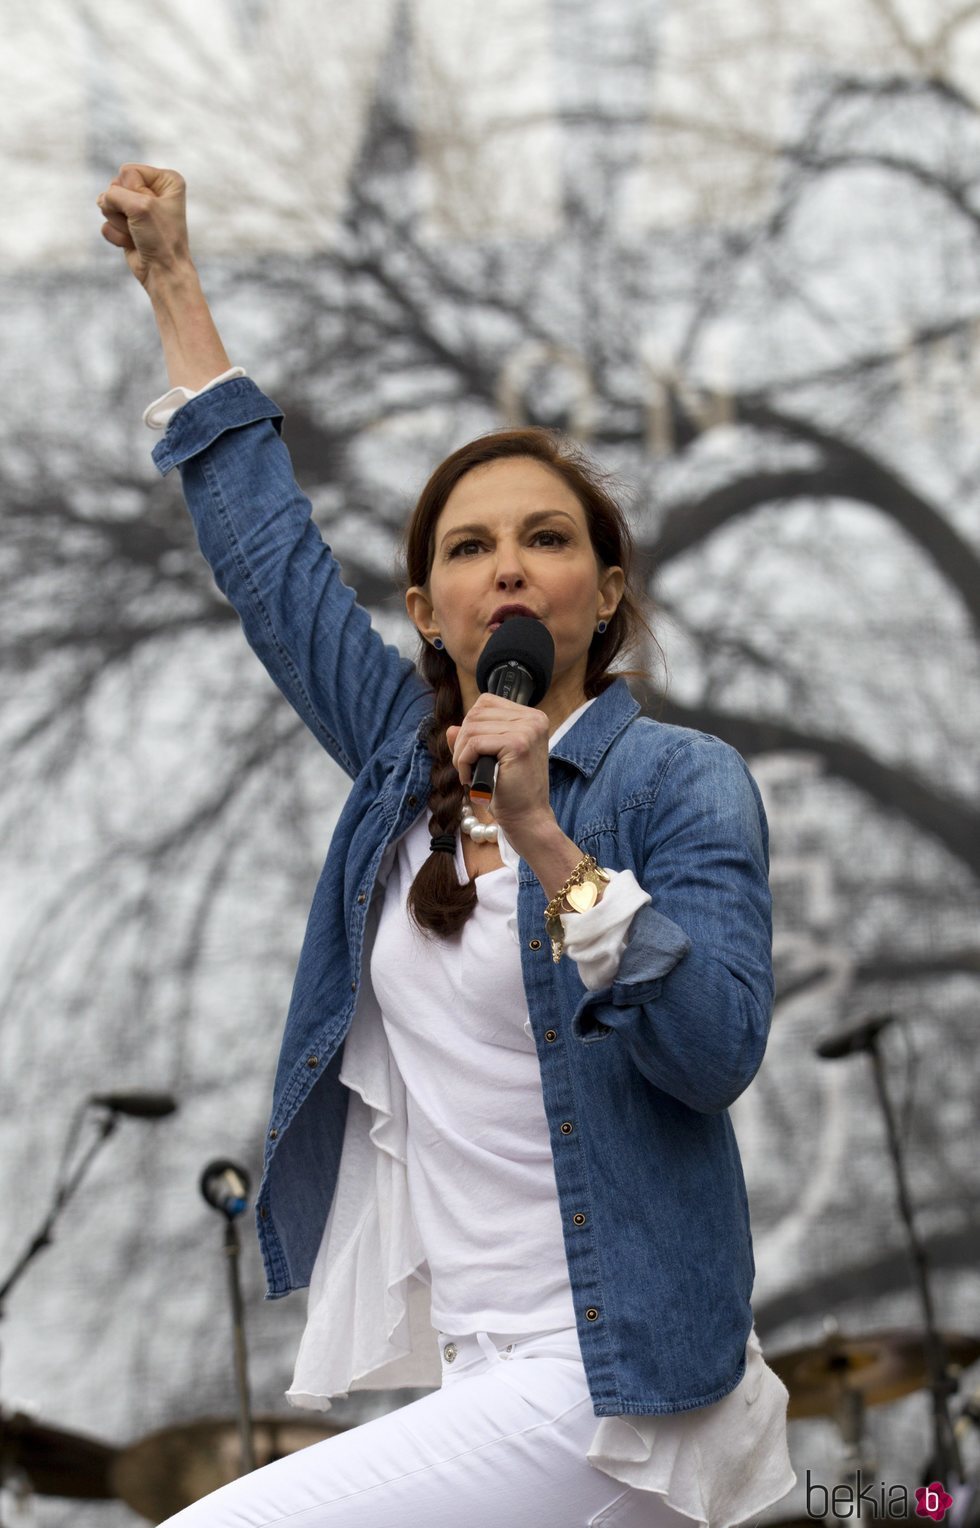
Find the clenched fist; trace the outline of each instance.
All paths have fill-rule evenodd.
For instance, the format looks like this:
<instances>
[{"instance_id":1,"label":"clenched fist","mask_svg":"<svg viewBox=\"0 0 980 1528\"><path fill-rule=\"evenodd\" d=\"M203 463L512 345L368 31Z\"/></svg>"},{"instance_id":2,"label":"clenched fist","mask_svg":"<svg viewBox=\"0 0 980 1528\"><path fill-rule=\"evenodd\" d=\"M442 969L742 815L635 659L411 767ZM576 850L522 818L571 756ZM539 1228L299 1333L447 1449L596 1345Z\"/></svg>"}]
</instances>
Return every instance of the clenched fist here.
<instances>
[{"instance_id":1,"label":"clenched fist","mask_svg":"<svg viewBox=\"0 0 980 1528\"><path fill-rule=\"evenodd\" d=\"M186 185L183 177L176 171L143 164L126 163L97 201L106 219L101 229L102 236L110 243L123 250L130 270L145 288L154 276L191 264L186 218Z\"/></svg>"}]
</instances>

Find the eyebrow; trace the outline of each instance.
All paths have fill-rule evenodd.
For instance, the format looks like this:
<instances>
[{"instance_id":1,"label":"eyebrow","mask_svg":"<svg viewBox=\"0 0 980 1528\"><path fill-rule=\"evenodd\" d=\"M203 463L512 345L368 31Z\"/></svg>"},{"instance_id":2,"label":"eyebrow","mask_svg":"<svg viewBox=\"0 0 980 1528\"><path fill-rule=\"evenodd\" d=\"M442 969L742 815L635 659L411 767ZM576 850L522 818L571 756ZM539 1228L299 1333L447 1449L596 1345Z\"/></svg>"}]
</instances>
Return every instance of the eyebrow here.
<instances>
[{"instance_id":1,"label":"eyebrow","mask_svg":"<svg viewBox=\"0 0 980 1528\"><path fill-rule=\"evenodd\" d=\"M550 509L530 513L524 518L523 525L527 527L557 516L563 516L576 523L573 515L566 511L558 509ZM484 524L476 523L470 523L457 526L446 532L442 539L442 546L450 537L464 533L477 533L488 534L492 533L492 528Z\"/></svg>"}]
</instances>

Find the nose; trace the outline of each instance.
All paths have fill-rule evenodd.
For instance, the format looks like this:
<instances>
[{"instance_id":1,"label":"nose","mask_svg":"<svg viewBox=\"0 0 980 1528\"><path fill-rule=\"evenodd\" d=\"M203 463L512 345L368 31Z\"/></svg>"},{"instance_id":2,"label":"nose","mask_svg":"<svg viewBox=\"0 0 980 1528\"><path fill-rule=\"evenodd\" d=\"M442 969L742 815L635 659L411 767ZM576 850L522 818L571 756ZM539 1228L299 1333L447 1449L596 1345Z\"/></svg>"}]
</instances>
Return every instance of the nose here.
<instances>
[{"instance_id":1,"label":"nose","mask_svg":"<svg viewBox=\"0 0 980 1528\"><path fill-rule=\"evenodd\" d=\"M496 577L496 584L499 589L518 588L526 588L526 581L518 559L515 557L508 568L507 553L501 553L499 559L501 566L498 570Z\"/></svg>"}]
</instances>

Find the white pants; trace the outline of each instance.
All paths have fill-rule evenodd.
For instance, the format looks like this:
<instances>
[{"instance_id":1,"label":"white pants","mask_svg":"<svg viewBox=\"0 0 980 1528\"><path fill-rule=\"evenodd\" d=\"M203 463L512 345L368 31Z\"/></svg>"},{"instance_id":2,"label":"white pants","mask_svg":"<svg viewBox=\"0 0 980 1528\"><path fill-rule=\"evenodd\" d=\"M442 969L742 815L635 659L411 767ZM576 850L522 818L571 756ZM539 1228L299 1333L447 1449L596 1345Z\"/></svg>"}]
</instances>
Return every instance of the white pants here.
<instances>
[{"instance_id":1,"label":"white pants","mask_svg":"<svg viewBox=\"0 0 980 1528\"><path fill-rule=\"evenodd\" d=\"M691 1520L668 1507L661 1495L625 1485L590 1465L585 1454L597 1427L575 1327L563 1331L514 1337L507 1334L438 1334L442 1361L442 1387L412 1403L288 1455L227 1484L166 1520L162 1528L472 1528L676 1528L691 1528Z\"/></svg>"}]
</instances>

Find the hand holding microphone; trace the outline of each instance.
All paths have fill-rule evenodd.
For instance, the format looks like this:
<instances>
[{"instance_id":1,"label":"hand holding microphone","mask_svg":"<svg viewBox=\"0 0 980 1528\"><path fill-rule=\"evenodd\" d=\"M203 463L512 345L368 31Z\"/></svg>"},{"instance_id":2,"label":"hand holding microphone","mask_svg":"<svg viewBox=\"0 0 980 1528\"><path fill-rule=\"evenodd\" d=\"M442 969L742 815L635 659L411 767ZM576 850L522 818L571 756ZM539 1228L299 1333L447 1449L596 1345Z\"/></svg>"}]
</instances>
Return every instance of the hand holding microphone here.
<instances>
[{"instance_id":1,"label":"hand holding microphone","mask_svg":"<svg viewBox=\"0 0 980 1528\"><path fill-rule=\"evenodd\" d=\"M469 785L471 799L489 802L492 814L511 843L551 814L549 764L550 719L535 705L549 690L554 666L554 640L544 623L532 617L513 616L492 633L481 655L476 676L482 691L459 726L447 727L447 739L455 766L465 787Z\"/></svg>"}]
</instances>

